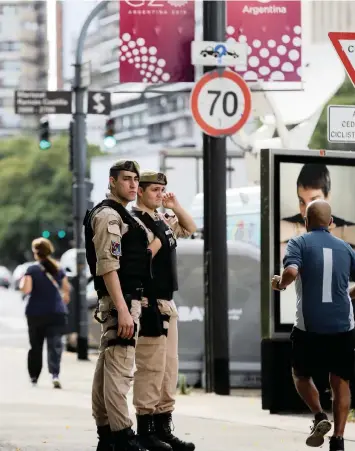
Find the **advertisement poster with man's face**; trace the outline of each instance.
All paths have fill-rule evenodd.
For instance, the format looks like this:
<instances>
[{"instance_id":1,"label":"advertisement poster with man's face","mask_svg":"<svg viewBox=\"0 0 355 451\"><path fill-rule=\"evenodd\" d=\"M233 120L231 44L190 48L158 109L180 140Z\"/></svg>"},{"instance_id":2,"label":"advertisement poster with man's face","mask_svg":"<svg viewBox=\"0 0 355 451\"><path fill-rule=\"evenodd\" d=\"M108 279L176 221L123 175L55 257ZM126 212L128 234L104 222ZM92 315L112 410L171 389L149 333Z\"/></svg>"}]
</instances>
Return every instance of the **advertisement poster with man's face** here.
<instances>
[{"instance_id":1,"label":"advertisement poster with man's face","mask_svg":"<svg viewBox=\"0 0 355 451\"><path fill-rule=\"evenodd\" d=\"M310 202L319 199L327 200L332 208L333 223L329 226L331 233L347 242L355 249L355 210L354 206L355 180L355 167L328 165L317 163L311 163L303 164L287 162L280 162L280 260L282 272L282 263L288 241L294 237L306 233L304 218L307 206ZM290 324L294 322L296 307L296 300L295 285L293 284L280 294L280 324Z\"/></svg>"}]
</instances>

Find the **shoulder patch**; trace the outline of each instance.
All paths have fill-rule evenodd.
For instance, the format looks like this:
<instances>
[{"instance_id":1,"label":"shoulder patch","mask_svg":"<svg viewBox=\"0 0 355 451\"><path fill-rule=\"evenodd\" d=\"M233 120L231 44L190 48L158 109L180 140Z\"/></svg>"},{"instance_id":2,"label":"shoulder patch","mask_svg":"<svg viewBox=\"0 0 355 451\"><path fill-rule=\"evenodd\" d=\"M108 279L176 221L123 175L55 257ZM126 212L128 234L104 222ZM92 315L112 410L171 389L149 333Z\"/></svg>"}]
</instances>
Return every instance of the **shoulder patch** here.
<instances>
[{"instance_id":1,"label":"shoulder patch","mask_svg":"<svg viewBox=\"0 0 355 451\"><path fill-rule=\"evenodd\" d=\"M111 241L111 254L116 257L122 256L121 255L121 243L115 241Z\"/></svg>"}]
</instances>

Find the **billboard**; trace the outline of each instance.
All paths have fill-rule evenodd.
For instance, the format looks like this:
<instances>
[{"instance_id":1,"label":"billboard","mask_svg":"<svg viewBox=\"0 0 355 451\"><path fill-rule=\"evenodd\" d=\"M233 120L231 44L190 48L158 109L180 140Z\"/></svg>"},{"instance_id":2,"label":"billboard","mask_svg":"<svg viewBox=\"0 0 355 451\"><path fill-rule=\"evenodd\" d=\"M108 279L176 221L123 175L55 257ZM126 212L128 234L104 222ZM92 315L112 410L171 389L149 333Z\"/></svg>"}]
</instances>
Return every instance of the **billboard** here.
<instances>
[{"instance_id":1,"label":"billboard","mask_svg":"<svg viewBox=\"0 0 355 451\"><path fill-rule=\"evenodd\" d=\"M195 29L195 2L191 0L120 0L119 60L120 66L120 82L159 83L194 82L194 68L191 63L191 43L194 39Z\"/></svg>"},{"instance_id":2,"label":"billboard","mask_svg":"<svg viewBox=\"0 0 355 451\"><path fill-rule=\"evenodd\" d=\"M283 269L282 263L288 241L292 238L306 232L303 220L307 205L314 199L326 199L331 205L332 209L333 223L330 228L331 233L347 242L355 249L355 211L353 197L353 193L355 189L355 154L351 152L327 151L324 157L317 151L293 151L291 156L288 151L275 151L269 150L269 164L270 169L267 175L271 183L270 188L268 212L270 220L270 234L273 238L269 241L269 258L270 264L268 278L264 283L270 285L270 281L273 274L281 274ZM279 292L269 291L271 301L270 306L271 321L275 333L290 333L294 322L296 310L296 297L295 284L291 284L285 291ZM261 302L265 304L265 298Z\"/></svg>"},{"instance_id":3,"label":"billboard","mask_svg":"<svg viewBox=\"0 0 355 451\"><path fill-rule=\"evenodd\" d=\"M247 81L254 81L261 80L265 82L301 82L302 42L301 13L301 0L264 0L256 1L240 0L236 1L230 0L227 3L227 42L246 42L248 46L248 67L246 72L237 71Z\"/></svg>"}]
</instances>

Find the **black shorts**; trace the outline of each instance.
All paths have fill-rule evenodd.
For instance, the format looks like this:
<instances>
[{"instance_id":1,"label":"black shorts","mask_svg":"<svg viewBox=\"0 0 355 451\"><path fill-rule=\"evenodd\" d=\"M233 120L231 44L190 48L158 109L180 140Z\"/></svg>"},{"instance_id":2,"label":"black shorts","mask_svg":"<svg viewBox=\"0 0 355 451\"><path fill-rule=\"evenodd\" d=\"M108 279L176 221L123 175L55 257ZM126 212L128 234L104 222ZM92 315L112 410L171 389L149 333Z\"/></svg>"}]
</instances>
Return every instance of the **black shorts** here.
<instances>
[{"instance_id":1,"label":"black shorts","mask_svg":"<svg viewBox=\"0 0 355 451\"><path fill-rule=\"evenodd\" d=\"M301 377L311 377L321 371L333 374L347 381L353 379L355 372L355 336L354 331L336 334L329 334L325 335L306 332L294 327L290 337L292 344L292 365L295 375Z\"/></svg>"}]
</instances>

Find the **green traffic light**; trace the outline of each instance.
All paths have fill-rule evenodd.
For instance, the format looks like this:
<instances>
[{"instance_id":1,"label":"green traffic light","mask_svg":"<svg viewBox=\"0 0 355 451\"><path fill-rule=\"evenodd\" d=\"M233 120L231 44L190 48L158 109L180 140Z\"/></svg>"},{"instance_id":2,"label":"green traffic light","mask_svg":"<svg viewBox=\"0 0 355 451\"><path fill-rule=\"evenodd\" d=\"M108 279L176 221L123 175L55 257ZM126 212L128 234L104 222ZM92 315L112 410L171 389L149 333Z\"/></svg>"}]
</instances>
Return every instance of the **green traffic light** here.
<instances>
[{"instance_id":1,"label":"green traffic light","mask_svg":"<svg viewBox=\"0 0 355 451\"><path fill-rule=\"evenodd\" d=\"M66 234L67 233L63 230L59 230L61 231L58 231L58 237L61 239L65 238Z\"/></svg>"},{"instance_id":2,"label":"green traffic light","mask_svg":"<svg viewBox=\"0 0 355 451\"><path fill-rule=\"evenodd\" d=\"M116 140L114 136L106 136L104 139L104 144L106 148L113 148L116 144Z\"/></svg>"},{"instance_id":3,"label":"green traffic light","mask_svg":"<svg viewBox=\"0 0 355 451\"><path fill-rule=\"evenodd\" d=\"M50 236L50 232L46 230L42 232L42 237L48 239Z\"/></svg>"},{"instance_id":4,"label":"green traffic light","mask_svg":"<svg viewBox=\"0 0 355 451\"><path fill-rule=\"evenodd\" d=\"M51 143L49 141L45 140L41 140L39 144L40 149L45 150L49 149L51 147Z\"/></svg>"}]
</instances>

